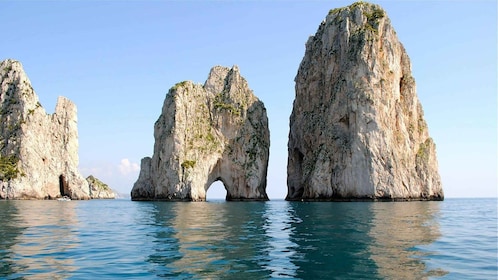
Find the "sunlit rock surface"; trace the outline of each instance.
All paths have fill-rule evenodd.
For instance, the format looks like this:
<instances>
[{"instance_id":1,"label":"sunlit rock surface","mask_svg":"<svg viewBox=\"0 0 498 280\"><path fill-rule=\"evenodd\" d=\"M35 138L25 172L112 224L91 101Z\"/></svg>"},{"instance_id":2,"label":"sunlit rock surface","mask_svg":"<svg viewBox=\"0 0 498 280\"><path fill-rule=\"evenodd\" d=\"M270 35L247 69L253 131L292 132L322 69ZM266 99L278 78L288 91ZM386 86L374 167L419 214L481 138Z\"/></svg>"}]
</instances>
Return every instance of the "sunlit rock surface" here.
<instances>
[{"instance_id":1,"label":"sunlit rock surface","mask_svg":"<svg viewBox=\"0 0 498 280\"><path fill-rule=\"evenodd\" d=\"M59 97L54 114L47 114L45 110L41 105L20 62L9 59L0 62L0 198L17 199L52 199L67 195L72 199L90 199L88 183L78 171L78 145L77 112L76 106L65 97Z\"/></svg>"},{"instance_id":2,"label":"sunlit rock surface","mask_svg":"<svg viewBox=\"0 0 498 280\"><path fill-rule=\"evenodd\" d=\"M247 82L240 74L238 67L229 68L218 66L212 68L208 78L204 85L197 84L187 81L179 83L170 89L165 99L160 118L156 121L154 131L155 143L153 156L142 159L140 175L131 192L132 200L169 200L202 201L206 199L206 191L214 181L222 180L227 192L226 200L267 200L266 187L266 180L269 152L269 133L266 109L249 88Z\"/></svg>"},{"instance_id":3,"label":"sunlit rock surface","mask_svg":"<svg viewBox=\"0 0 498 280\"><path fill-rule=\"evenodd\" d=\"M287 200L348 200L353 199L382 200L442 200L444 196L438 169L435 146L430 136L416 92L415 80L412 76L410 60L403 46L399 41L387 15L380 6L358 1L350 6L331 10L314 35L307 40L305 54L295 79L296 95L290 120Z\"/></svg>"}]
</instances>

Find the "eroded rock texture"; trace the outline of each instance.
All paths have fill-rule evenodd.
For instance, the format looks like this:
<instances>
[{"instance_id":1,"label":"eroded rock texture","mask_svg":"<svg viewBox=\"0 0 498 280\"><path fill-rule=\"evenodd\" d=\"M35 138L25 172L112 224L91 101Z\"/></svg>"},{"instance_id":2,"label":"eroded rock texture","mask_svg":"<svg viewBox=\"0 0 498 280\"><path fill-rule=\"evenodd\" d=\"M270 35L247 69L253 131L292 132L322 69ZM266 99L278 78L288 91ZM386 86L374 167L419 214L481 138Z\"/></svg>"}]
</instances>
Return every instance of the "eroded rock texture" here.
<instances>
[{"instance_id":1,"label":"eroded rock texture","mask_svg":"<svg viewBox=\"0 0 498 280\"><path fill-rule=\"evenodd\" d=\"M246 81L240 74L238 67L229 68L218 66L212 68L208 78L204 85L195 84L189 81L179 83L170 89L164 101L161 115L155 124L154 131L155 143L153 156L142 159L140 175L131 192L132 200L171 200L202 201L206 199L206 191L214 181L222 180L227 192L226 200L267 200L266 187L266 180L269 150L269 132L265 106L250 90Z\"/></svg>"},{"instance_id":2,"label":"eroded rock texture","mask_svg":"<svg viewBox=\"0 0 498 280\"><path fill-rule=\"evenodd\" d=\"M377 5L359 2L347 7L331 10L314 35L309 38L306 44L306 51L295 79L296 95L290 120L288 172L288 191L287 200L343 200L353 199L422 200L443 200L443 192L439 175L434 142L430 137L421 106L417 97L415 84L408 55L400 42L384 10Z\"/></svg>"},{"instance_id":3,"label":"eroded rock texture","mask_svg":"<svg viewBox=\"0 0 498 280\"><path fill-rule=\"evenodd\" d=\"M20 62L8 59L0 63L0 198L17 199L53 199L66 195L73 199L90 199L88 182L82 177L77 168L79 159L78 150L77 110L75 105L66 98L59 96L54 114L47 114L41 105Z\"/></svg>"}]
</instances>

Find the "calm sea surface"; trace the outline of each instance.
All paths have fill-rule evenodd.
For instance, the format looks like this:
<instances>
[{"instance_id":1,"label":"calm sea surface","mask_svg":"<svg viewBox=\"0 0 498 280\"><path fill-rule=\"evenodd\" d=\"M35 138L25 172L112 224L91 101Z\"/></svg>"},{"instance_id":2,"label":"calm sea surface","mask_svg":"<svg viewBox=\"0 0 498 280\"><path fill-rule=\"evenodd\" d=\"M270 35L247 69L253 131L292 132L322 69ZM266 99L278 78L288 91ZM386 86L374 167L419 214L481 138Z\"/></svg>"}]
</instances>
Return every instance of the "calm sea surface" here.
<instances>
[{"instance_id":1,"label":"calm sea surface","mask_svg":"<svg viewBox=\"0 0 498 280\"><path fill-rule=\"evenodd\" d=\"M448 199L444 202L354 203L307 203L278 201L262 202L233 202L217 201L190 203L170 202L133 202L125 200L60 201L0 201L0 279L152 279L157 278L196 279L217 278L250 279L281 278L321 279L425 279L497 279L497 199Z\"/></svg>"}]
</instances>

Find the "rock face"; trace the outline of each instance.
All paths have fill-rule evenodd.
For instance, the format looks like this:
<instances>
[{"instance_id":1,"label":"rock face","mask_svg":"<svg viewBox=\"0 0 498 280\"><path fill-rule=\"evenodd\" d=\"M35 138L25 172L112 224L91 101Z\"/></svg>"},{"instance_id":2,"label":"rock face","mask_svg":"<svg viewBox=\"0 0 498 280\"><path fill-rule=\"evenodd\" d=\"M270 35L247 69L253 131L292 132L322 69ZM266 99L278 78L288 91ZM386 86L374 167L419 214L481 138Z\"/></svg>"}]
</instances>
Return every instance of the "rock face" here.
<instances>
[{"instance_id":1,"label":"rock face","mask_svg":"<svg viewBox=\"0 0 498 280\"><path fill-rule=\"evenodd\" d=\"M410 60L383 9L377 5L360 2L347 7L331 10L316 32L306 43L306 51L295 79L296 95L290 120L288 171L288 191L287 200L347 200L351 199L384 200L443 200L443 192L437 164L435 145L429 135L422 108L416 94L415 80L412 76Z\"/></svg>"},{"instance_id":2,"label":"rock face","mask_svg":"<svg viewBox=\"0 0 498 280\"><path fill-rule=\"evenodd\" d=\"M91 175L86 178L86 180L89 185L90 195L91 199L115 199L116 195L115 193L109 186L98 179Z\"/></svg>"},{"instance_id":3,"label":"rock face","mask_svg":"<svg viewBox=\"0 0 498 280\"><path fill-rule=\"evenodd\" d=\"M78 171L78 146L77 113L76 107L70 100L59 96L54 114L48 115L39 102L29 80L23 70L21 63L8 59L0 63L0 192L0 198L17 199L53 199L66 195L73 199L90 199L88 184Z\"/></svg>"},{"instance_id":4,"label":"rock face","mask_svg":"<svg viewBox=\"0 0 498 280\"><path fill-rule=\"evenodd\" d=\"M205 84L201 85L186 81L177 84L169 90L164 102L161 115L156 122L154 131L155 143L153 156L142 159L139 177L131 192L132 200L164 200L205 201L207 190L213 182L221 180L227 191L226 200L267 200L266 187L266 180L269 151L269 132L265 106L250 90L246 81L240 74L238 67L229 68L216 66L211 71Z\"/></svg>"}]
</instances>

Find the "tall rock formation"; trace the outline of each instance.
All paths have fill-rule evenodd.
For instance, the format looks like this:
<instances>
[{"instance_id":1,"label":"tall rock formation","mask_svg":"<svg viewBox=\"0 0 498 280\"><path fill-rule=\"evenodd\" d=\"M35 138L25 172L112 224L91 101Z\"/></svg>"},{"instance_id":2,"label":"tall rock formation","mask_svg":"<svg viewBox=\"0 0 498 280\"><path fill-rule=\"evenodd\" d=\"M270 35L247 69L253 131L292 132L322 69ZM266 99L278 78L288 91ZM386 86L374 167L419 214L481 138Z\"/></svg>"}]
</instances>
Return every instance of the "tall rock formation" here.
<instances>
[{"instance_id":1,"label":"tall rock formation","mask_svg":"<svg viewBox=\"0 0 498 280\"><path fill-rule=\"evenodd\" d=\"M266 187L266 180L269 151L269 133L266 109L249 88L245 79L240 75L238 67L229 68L218 66L211 69L209 76L204 85L195 84L189 81L179 83L170 89L165 99L160 117L155 124L154 134L155 140L153 156L142 159L139 177L131 192L132 200L165 200L202 201L206 199L206 192L213 182L221 180L227 191L226 200L267 200Z\"/></svg>"},{"instance_id":2,"label":"tall rock formation","mask_svg":"<svg viewBox=\"0 0 498 280\"><path fill-rule=\"evenodd\" d=\"M359 2L346 7L331 10L314 35L307 40L305 54L295 79L296 94L290 121L288 171L288 191L287 200L343 200L355 199L390 200L443 200L443 192L437 164L435 145L429 135L422 108L416 94L415 82L412 76L410 60L403 46L399 41L384 10L378 5Z\"/></svg>"},{"instance_id":3,"label":"tall rock formation","mask_svg":"<svg viewBox=\"0 0 498 280\"><path fill-rule=\"evenodd\" d=\"M74 199L90 199L88 182L80 174L77 168L78 164L78 139L76 106L69 100L59 96L54 114L48 115L41 105L20 62L8 59L0 63L0 199L52 199L66 195Z\"/></svg>"}]
</instances>

